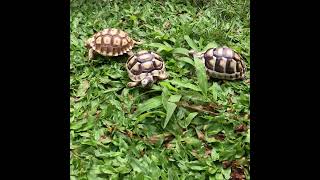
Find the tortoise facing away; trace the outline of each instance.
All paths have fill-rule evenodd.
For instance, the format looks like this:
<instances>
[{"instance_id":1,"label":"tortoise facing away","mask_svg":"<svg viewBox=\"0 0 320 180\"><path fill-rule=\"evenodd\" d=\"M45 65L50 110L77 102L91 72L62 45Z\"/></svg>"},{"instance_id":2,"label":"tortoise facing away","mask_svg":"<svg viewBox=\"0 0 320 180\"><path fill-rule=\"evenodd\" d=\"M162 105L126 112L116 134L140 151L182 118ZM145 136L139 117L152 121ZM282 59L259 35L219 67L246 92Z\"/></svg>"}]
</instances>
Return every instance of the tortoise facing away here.
<instances>
[{"instance_id":1,"label":"tortoise facing away","mask_svg":"<svg viewBox=\"0 0 320 180\"><path fill-rule=\"evenodd\" d=\"M199 57L205 65L206 70L209 76L210 76L217 79L234 80L240 79L241 80L245 79L245 72L246 70L244 62L241 58L240 55L231 49L227 47L220 47L218 48L211 48L206 51L203 53L198 53L198 54L193 51L190 51L190 54L194 55Z\"/></svg>"},{"instance_id":2,"label":"tortoise facing away","mask_svg":"<svg viewBox=\"0 0 320 180\"><path fill-rule=\"evenodd\" d=\"M136 42L137 45L138 43L129 37L127 33L119 29L112 28L108 28L96 33L86 41L85 45L89 50L89 59L92 59L96 53L97 53L104 56L118 56L130 52Z\"/></svg>"},{"instance_id":3,"label":"tortoise facing away","mask_svg":"<svg viewBox=\"0 0 320 180\"><path fill-rule=\"evenodd\" d=\"M129 78L133 81L128 83L128 87L133 87L138 85L141 83L142 87L151 87L153 83L157 81L158 80L162 80L167 79L168 76L166 72L165 65L165 64L162 58L157 54L153 52L144 50L134 54L128 53L132 55L128 58L126 65L126 67L129 77Z\"/></svg>"}]
</instances>

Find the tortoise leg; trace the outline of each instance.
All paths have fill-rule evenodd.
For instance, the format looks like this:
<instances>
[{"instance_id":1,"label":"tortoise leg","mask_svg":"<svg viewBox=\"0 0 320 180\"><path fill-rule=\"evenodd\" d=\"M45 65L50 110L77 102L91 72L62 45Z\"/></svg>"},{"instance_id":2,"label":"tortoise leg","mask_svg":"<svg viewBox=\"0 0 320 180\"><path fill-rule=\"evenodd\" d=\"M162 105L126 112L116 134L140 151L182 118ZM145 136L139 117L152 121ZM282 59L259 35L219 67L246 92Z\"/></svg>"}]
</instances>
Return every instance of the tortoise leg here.
<instances>
[{"instance_id":1,"label":"tortoise leg","mask_svg":"<svg viewBox=\"0 0 320 180\"><path fill-rule=\"evenodd\" d=\"M94 57L94 51L91 47L89 50L89 55L88 53L89 57L89 61L90 60Z\"/></svg>"},{"instance_id":2,"label":"tortoise leg","mask_svg":"<svg viewBox=\"0 0 320 180\"><path fill-rule=\"evenodd\" d=\"M164 73L164 74L159 75L158 78L160 80L164 80L168 78L168 75Z\"/></svg>"},{"instance_id":3,"label":"tortoise leg","mask_svg":"<svg viewBox=\"0 0 320 180\"><path fill-rule=\"evenodd\" d=\"M134 87L140 84L140 82L138 81L134 81L130 82L126 85L129 87Z\"/></svg>"},{"instance_id":4,"label":"tortoise leg","mask_svg":"<svg viewBox=\"0 0 320 180\"><path fill-rule=\"evenodd\" d=\"M141 39L141 41L137 41L133 40L134 44L140 45L144 43Z\"/></svg>"},{"instance_id":5,"label":"tortoise leg","mask_svg":"<svg viewBox=\"0 0 320 180\"><path fill-rule=\"evenodd\" d=\"M130 57L134 55L133 51L131 50L127 52L128 56Z\"/></svg>"}]
</instances>

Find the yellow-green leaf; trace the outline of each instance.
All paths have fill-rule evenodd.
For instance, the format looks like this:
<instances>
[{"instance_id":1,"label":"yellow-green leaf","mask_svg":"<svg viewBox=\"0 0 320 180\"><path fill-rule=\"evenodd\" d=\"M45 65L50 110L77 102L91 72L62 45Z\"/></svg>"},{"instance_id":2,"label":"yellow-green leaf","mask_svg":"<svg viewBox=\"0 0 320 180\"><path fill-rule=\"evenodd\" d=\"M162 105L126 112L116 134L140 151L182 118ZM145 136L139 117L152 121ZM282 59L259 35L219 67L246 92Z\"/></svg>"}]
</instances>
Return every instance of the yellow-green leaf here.
<instances>
[{"instance_id":1,"label":"yellow-green leaf","mask_svg":"<svg viewBox=\"0 0 320 180\"><path fill-rule=\"evenodd\" d=\"M165 120L163 124L163 128L164 128L166 127L174 112L177 106L175 103L169 102L167 104L167 115Z\"/></svg>"}]
</instances>

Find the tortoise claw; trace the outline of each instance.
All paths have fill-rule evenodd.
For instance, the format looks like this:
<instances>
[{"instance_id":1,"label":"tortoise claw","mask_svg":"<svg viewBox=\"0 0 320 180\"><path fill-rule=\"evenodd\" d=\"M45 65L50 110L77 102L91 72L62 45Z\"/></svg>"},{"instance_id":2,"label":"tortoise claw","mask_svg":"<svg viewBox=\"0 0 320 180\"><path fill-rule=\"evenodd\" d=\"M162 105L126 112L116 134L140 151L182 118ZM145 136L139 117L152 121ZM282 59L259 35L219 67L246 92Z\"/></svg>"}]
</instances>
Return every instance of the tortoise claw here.
<instances>
[{"instance_id":1,"label":"tortoise claw","mask_svg":"<svg viewBox=\"0 0 320 180\"><path fill-rule=\"evenodd\" d=\"M129 87L133 87L137 86L140 82L136 81L134 82L130 82L126 85Z\"/></svg>"}]
</instances>

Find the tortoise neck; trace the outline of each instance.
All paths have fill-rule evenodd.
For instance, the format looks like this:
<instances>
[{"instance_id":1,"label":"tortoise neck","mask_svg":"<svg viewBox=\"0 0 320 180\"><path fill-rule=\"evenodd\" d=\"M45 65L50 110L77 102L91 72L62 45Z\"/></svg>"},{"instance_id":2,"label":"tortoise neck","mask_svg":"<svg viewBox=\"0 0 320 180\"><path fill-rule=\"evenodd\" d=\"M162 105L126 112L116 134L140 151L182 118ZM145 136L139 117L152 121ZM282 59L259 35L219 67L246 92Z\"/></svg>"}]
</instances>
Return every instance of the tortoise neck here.
<instances>
[{"instance_id":1,"label":"tortoise neck","mask_svg":"<svg viewBox=\"0 0 320 180\"><path fill-rule=\"evenodd\" d=\"M131 50L128 52L127 53L129 56L130 57L134 55L133 51Z\"/></svg>"}]
</instances>

